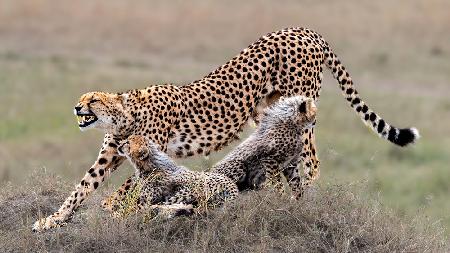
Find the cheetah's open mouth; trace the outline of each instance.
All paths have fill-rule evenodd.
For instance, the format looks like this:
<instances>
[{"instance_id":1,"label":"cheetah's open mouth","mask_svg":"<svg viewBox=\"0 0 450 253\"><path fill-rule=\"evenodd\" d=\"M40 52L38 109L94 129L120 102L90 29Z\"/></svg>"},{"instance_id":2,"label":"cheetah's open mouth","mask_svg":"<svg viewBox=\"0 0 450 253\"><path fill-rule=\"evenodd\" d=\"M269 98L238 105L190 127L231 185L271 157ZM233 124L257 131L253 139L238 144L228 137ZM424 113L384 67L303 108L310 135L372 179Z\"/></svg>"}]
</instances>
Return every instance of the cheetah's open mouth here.
<instances>
[{"instance_id":1,"label":"cheetah's open mouth","mask_svg":"<svg viewBox=\"0 0 450 253\"><path fill-rule=\"evenodd\" d=\"M79 127L86 127L97 121L99 119L94 115L96 114L77 114L77 118Z\"/></svg>"}]
</instances>

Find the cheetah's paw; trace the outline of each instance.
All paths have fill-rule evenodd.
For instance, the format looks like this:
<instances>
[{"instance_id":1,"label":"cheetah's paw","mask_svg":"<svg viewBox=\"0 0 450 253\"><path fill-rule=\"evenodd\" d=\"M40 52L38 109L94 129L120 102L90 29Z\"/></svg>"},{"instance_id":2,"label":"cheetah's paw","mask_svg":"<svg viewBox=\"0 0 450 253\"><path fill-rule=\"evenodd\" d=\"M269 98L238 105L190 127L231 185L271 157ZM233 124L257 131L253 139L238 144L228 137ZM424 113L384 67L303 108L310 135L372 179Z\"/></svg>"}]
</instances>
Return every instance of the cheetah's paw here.
<instances>
[{"instance_id":1,"label":"cheetah's paw","mask_svg":"<svg viewBox=\"0 0 450 253\"><path fill-rule=\"evenodd\" d=\"M60 227L66 225L66 223L60 220L56 219L56 217L49 216L49 217L44 218L39 220L35 222L32 228L32 231L35 232L41 232L54 228Z\"/></svg>"}]
</instances>

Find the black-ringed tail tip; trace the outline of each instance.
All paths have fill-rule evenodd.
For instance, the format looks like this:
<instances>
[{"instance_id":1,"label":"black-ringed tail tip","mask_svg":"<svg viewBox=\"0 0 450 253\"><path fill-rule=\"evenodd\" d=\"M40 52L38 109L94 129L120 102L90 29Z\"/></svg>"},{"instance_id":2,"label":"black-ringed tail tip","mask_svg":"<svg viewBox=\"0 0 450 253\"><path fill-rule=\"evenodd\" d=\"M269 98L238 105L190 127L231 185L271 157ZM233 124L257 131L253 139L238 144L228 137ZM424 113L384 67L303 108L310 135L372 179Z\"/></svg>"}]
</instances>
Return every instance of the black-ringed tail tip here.
<instances>
[{"instance_id":1,"label":"black-ringed tail tip","mask_svg":"<svg viewBox=\"0 0 450 253\"><path fill-rule=\"evenodd\" d=\"M323 47L325 58L325 65L331 70L332 74L338 82L342 93L349 104L359 116L364 123L382 138L386 139L395 144L403 147L415 142L420 138L419 131L415 128L405 128L401 129L393 126L388 123L372 110L369 107L360 97L349 74L338 58L336 54L332 51L327 42L323 40Z\"/></svg>"},{"instance_id":2,"label":"black-ringed tail tip","mask_svg":"<svg viewBox=\"0 0 450 253\"><path fill-rule=\"evenodd\" d=\"M395 144L403 147L416 142L420 137L419 131L415 128L410 128L400 129L392 127L391 128L388 133L387 139L393 143Z\"/></svg>"}]
</instances>

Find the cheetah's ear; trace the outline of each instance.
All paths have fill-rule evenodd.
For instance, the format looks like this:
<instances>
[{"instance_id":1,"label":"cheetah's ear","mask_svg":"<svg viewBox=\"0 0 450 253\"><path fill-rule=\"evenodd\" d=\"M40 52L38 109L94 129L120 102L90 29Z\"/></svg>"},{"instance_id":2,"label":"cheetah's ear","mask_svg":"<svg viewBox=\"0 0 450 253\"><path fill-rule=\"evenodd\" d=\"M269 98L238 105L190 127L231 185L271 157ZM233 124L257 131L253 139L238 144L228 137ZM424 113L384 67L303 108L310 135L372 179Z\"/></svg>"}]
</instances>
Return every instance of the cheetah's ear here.
<instances>
[{"instance_id":1,"label":"cheetah's ear","mask_svg":"<svg viewBox=\"0 0 450 253\"><path fill-rule=\"evenodd\" d=\"M149 156L149 149L146 147L140 147L138 151L138 152L137 156L139 160L143 161L147 159Z\"/></svg>"},{"instance_id":2,"label":"cheetah's ear","mask_svg":"<svg viewBox=\"0 0 450 253\"><path fill-rule=\"evenodd\" d=\"M300 113L306 113L306 107L307 109L306 105L306 101L304 101L300 104L299 109Z\"/></svg>"},{"instance_id":3,"label":"cheetah's ear","mask_svg":"<svg viewBox=\"0 0 450 253\"><path fill-rule=\"evenodd\" d=\"M119 103L124 104L125 104L125 103L128 99L129 98L129 94L127 93L118 93L117 96L117 101L118 99Z\"/></svg>"}]
</instances>

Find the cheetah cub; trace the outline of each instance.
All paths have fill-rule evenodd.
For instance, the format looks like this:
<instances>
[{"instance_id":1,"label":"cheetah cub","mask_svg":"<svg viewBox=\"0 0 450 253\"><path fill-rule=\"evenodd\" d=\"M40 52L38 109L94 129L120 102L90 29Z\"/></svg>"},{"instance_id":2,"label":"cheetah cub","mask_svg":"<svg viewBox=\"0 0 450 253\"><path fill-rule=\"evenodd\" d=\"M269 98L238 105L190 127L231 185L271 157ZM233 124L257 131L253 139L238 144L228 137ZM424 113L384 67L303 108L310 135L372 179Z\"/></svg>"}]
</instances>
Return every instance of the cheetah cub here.
<instances>
[{"instance_id":1,"label":"cheetah cub","mask_svg":"<svg viewBox=\"0 0 450 253\"><path fill-rule=\"evenodd\" d=\"M210 171L214 173L219 173L226 176L236 183L240 191L251 189L259 189L265 184L273 185L280 193L284 192L281 175L284 175L293 193L293 197L298 198L302 195L306 180L300 178L298 171L297 166L302 159L300 155L305 140L302 139L303 130L312 127L314 123L317 109L313 99L302 96L293 96L295 97L282 98L272 106L264 110L261 116L259 124L254 133L230 153L222 160L212 167Z\"/></svg>"},{"instance_id":2,"label":"cheetah cub","mask_svg":"<svg viewBox=\"0 0 450 253\"><path fill-rule=\"evenodd\" d=\"M118 149L119 155L124 156L129 160L136 169L135 176L135 180L141 184L140 194L137 203L137 210L152 208L160 209L167 209L177 211L185 208L194 207L197 212L203 212L210 208L216 207L235 198L238 193L238 189L235 183L225 176L217 173L203 172L192 171L182 166L178 166L169 156L160 150L157 145L144 136L133 135L120 143Z\"/></svg>"}]
</instances>

